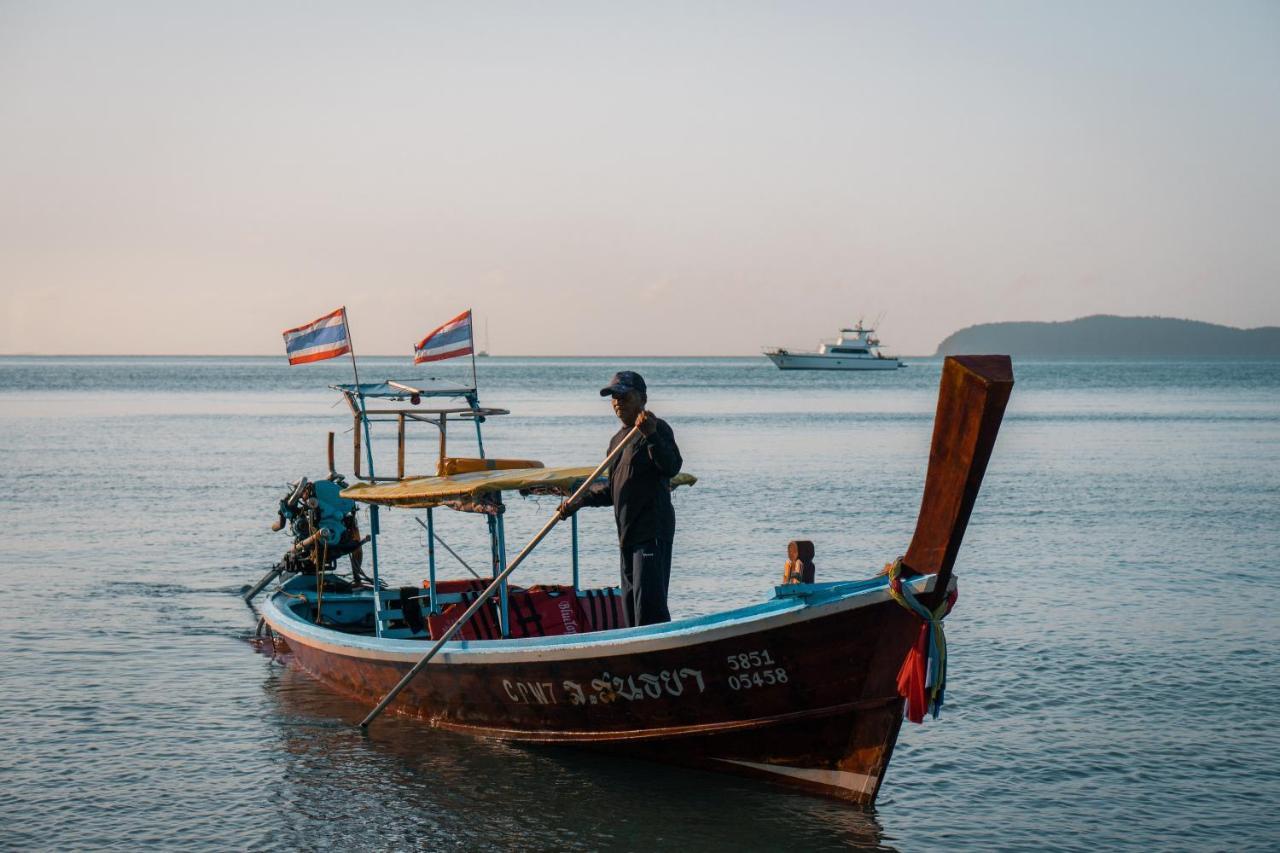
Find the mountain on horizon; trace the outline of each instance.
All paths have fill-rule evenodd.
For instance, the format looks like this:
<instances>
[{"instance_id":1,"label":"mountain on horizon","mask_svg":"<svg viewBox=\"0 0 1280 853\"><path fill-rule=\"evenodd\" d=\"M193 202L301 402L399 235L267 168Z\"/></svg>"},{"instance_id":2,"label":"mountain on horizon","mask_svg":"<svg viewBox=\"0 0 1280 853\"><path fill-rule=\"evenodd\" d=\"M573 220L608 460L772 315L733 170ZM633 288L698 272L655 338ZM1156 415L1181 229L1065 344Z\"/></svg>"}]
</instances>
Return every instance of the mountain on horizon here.
<instances>
[{"instance_id":1,"label":"mountain on horizon","mask_svg":"<svg viewBox=\"0 0 1280 853\"><path fill-rule=\"evenodd\" d=\"M1245 329L1197 321L1158 317L1126 317L1110 315L1093 315L1064 322L1005 322L974 325L951 334L938 345L936 357L964 353L1003 353L1025 358L1117 358L1162 359L1211 358L1267 359L1280 358L1280 327L1273 326Z\"/></svg>"}]
</instances>

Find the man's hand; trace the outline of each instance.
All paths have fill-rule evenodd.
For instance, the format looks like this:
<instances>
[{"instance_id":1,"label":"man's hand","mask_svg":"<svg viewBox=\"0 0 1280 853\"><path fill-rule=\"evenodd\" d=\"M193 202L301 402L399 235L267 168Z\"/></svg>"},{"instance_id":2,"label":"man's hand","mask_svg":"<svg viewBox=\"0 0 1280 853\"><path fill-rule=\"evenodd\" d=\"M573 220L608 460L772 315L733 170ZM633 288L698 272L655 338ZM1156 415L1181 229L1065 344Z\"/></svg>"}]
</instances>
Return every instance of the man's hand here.
<instances>
[{"instance_id":1,"label":"man's hand","mask_svg":"<svg viewBox=\"0 0 1280 853\"><path fill-rule=\"evenodd\" d=\"M571 504L567 498L560 505L557 509L557 516L562 519L567 518L575 514L578 510L579 506L575 504Z\"/></svg>"},{"instance_id":2,"label":"man's hand","mask_svg":"<svg viewBox=\"0 0 1280 853\"><path fill-rule=\"evenodd\" d=\"M643 409L636 419L634 425L640 429L641 434L647 437L651 436L655 433L657 426L657 420L655 415L651 412Z\"/></svg>"}]
</instances>

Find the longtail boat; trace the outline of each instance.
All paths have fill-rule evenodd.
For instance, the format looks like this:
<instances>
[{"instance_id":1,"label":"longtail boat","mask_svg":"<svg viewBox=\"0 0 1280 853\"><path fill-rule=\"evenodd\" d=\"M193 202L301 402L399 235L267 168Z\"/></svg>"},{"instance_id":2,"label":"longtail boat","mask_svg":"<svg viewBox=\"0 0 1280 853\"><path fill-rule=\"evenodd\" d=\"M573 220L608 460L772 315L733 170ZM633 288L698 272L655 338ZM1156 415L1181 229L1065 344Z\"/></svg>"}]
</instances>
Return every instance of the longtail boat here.
<instances>
[{"instance_id":1,"label":"longtail boat","mask_svg":"<svg viewBox=\"0 0 1280 853\"><path fill-rule=\"evenodd\" d=\"M570 585L521 588L504 581L485 596L487 579L438 580L433 513L441 508L481 514L489 529L488 577L496 579L507 565L502 496L513 492L568 495L593 473L590 468L548 468L535 461L486 458L480 424L506 410L482 408L474 388L451 392L466 405L421 409L422 398L450 393L397 382L335 386L352 406L356 484L349 486L333 472L333 438L329 442L329 479L299 484L281 504L280 526L291 523L295 542L283 562L250 592L282 579L260 606L264 635L286 661L368 707L389 696L447 630L460 630L395 696L388 709L454 732L518 742L566 744L755 777L864 806L875 802L905 714L917 720L941 702L946 661L941 621L955 595L953 568L1014 381L1008 356L954 356L944 362L921 508L911 543L889 570L860 579L813 581L804 543L792 543L795 572L765 600L739 609L643 627L625 627L616 589L581 589L578 580L576 516L572 516L573 576ZM418 587L390 588L379 577L376 546L382 506L425 510L428 578ZM405 426L427 421L441 431L436 474L405 477ZM389 421L397 424L397 476L376 478L369 443L371 423ZM448 456L446 440L450 421L471 421L480 453L468 459ZM354 520L357 503L367 507L370 537L362 537ZM337 558L352 558L351 582L334 573ZM377 409L372 402L409 400L409 408ZM363 578L365 547L372 551L372 578ZM459 627L464 607L478 615ZM361 474L362 435L369 472Z\"/></svg>"}]
</instances>

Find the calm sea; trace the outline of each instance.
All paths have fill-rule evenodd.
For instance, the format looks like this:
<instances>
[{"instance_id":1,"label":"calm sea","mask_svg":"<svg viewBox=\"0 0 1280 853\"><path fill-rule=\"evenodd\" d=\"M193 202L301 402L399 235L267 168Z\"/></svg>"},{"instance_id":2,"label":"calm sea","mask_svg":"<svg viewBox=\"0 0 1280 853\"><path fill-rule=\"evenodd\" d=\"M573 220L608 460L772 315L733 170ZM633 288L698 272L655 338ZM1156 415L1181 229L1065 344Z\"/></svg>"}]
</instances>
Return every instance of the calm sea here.
<instances>
[{"instance_id":1,"label":"calm sea","mask_svg":"<svg viewBox=\"0 0 1280 853\"><path fill-rule=\"evenodd\" d=\"M0 357L0 568L6 593L0 612L0 846L9 848L400 849L824 849L1274 849L1280 839L1280 363L1019 363L1013 398L959 559L960 601L949 620L950 687L942 719L905 728L876 809L867 813L748 781L551 748L530 749L463 738L387 717L363 737L355 725L366 710L254 651L248 641L256 621L237 593L279 557L287 541L268 529L287 480L324 473L324 432L338 431L340 468L350 471L350 416L325 384L349 379L346 361L288 368L281 358L40 358ZM912 533L926 462L940 364L923 360L890 375L780 373L763 359L480 359L482 402L513 410L486 425L489 453L587 465L601 457L615 423L596 391L616 368L638 369L650 381L652 409L671 422L697 486L679 492L672 609L677 618L760 600L781 574L788 539L815 540L819 580L866 577L903 551ZM424 539L409 510L384 514L384 577L411 584L425 575ZM617 577L608 510L583 516L584 580L606 584ZM568 577L567 534L557 530L518 574L528 583ZM449 516L438 530L463 556L482 561L483 525L473 516ZM513 500L507 538L517 544L539 529L555 502ZM422 376L400 360L362 361L362 379ZM410 442L411 467L430 468L436 438ZM380 466L393 460L391 439L375 445Z\"/></svg>"}]
</instances>

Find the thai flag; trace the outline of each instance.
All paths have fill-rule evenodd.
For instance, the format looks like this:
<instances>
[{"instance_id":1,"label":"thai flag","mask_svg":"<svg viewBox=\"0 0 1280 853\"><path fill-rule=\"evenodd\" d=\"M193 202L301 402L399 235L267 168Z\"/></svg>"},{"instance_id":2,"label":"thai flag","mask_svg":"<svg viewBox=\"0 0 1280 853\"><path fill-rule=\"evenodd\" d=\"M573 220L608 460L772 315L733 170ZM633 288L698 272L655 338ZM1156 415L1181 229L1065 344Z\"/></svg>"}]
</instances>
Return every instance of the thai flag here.
<instances>
[{"instance_id":1,"label":"thai flag","mask_svg":"<svg viewBox=\"0 0 1280 853\"><path fill-rule=\"evenodd\" d=\"M471 309L469 309L428 334L414 348L414 363L418 364L431 361L438 361L458 356L472 354L474 350Z\"/></svg>"},{"instance_id":2,"label":"thai flag","mask_svg":"<svg viewBox=\"0 0 1280 853\"><path fill-rule=\"evenodd\" d=\"M344 307L322 317L308 324L282 332L290 365L305 363L337 357L350 352L351 348L347 327Z\"/></svg>"}]
</instances>

